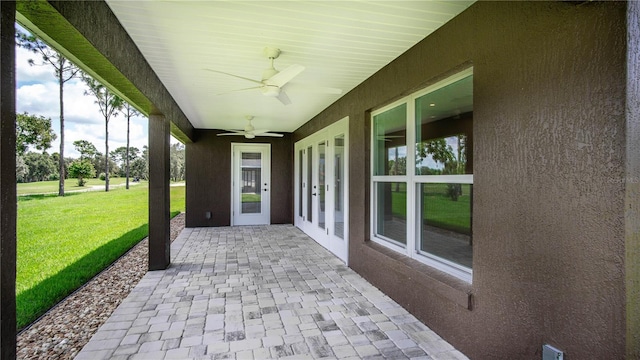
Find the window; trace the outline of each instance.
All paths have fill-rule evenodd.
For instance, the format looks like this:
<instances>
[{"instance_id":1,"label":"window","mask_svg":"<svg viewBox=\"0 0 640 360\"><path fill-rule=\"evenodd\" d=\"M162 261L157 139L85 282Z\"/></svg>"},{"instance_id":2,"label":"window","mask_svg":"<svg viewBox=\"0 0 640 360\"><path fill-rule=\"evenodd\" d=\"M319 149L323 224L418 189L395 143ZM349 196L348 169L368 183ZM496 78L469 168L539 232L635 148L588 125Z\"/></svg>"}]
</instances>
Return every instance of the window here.
<instances>
[{"instance_id":1,"label":"window","mask_svg":"<svg viewBox=\"0 0 640 360\"><path fill-rule=\"evenodd\" d=\"M374 159L373 164L375 196L374 196L376 219L375 236L405 248L407 236L407 224L406 220L407 212L407 140L406 136L407 122L407 104L403 103L373 116Z\"/></svg>"},{"instance_id":2,"label":"window","mask_svg":"<svg viewBox=\"0 0 640 360\"><path fill-rule=\"evenodd\" d=\"M377 111L372 114L372 240L470 282L472 277L472 221L473 187L473 77L471 68Z\"/></svg>"}]
</instances>

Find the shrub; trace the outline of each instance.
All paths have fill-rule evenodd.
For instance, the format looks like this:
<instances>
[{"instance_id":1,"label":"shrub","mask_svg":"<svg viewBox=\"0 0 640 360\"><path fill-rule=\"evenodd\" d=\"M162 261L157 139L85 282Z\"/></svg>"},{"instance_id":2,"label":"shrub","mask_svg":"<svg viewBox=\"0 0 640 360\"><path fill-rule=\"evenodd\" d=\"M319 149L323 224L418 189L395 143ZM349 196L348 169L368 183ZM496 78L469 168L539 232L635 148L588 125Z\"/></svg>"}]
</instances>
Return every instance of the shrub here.
<instances>
[{"instance_id":1,"label":"shrub","mask_svg":"<svg viewBox=\"0 0 640 360\"><path fill-rule=\"evenodd\" d=\"M93 165L90 161L86 160L75 160L69 167L69 176L73 177L78 179L78 186L85 186L86 182L85 178L95 177L95 169Z\"/></svg>"},{"instance_id":2,"label":"shrub","mask_svg":"<svg viewBox=\"0 0 640 360\"><path fill-rule=\"evenodd\" d=\"M106 179L106 175L104 172L99 174L99 178L100 180L105 181Z\"/></svg>"}]
</instances>

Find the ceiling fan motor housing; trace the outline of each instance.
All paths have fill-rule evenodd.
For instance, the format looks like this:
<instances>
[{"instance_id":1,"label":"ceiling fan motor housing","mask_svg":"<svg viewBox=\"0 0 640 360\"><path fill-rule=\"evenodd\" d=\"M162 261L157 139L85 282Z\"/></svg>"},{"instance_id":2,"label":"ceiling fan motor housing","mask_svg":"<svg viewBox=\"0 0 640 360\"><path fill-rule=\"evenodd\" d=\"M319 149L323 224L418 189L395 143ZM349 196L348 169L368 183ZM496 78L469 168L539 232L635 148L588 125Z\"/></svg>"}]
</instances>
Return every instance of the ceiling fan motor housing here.
<instances>
[{"instance_id":1,"label":"ceiling fan motor housing","mask_svg":"<svg viewBox=\"0 0 640 360\"><path fill-rule=\"evenodd\" d=\"M278 58L281 52L281 50L277 48L271 47L265 47L263 50L264 55L268 58L270 59L274 59Z\"/></svg>"}]
</instances>

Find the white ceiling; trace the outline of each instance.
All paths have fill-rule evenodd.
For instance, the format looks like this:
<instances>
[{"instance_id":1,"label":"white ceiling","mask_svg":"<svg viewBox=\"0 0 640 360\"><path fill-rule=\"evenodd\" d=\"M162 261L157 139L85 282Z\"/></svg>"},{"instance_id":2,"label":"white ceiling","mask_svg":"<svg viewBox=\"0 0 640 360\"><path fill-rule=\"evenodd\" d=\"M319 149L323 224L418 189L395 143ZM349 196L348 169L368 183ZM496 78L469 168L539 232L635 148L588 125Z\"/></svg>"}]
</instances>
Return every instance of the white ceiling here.
<instances>
[{"instance_id":1,"label":"white ceiling","mask_svg":"<svg viewBox=\"0 0 640 360\"><path fill-rule=\"evenodd\" d=\"M214 129L242 129L246 123L245 115L254 115L254 127L279 131L292 132L342 96L314 91L314 86L340 88L345 94L432 32L468 7L473 1L180 1L130 1L106 0L110 7L194 127ZM256 86L250 82L205 70L211 69L259 80L263 70L269 67L269 60L262 54L266 46L280 48L282 52L275 62L275 69L282 70L295 63L307 68L283 88L293 104L285 106L276 99L262 95L258 89L217 95L232 90Z\"/></svg>"}]
</instances>

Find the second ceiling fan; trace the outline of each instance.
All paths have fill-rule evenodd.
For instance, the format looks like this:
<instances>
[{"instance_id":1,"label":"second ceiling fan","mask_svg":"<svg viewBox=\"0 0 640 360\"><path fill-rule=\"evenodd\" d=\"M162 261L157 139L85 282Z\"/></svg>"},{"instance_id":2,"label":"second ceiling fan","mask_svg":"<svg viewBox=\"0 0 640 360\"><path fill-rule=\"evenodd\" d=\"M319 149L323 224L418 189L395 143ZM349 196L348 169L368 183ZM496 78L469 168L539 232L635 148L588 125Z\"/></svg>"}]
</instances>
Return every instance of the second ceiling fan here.
<instances>
[{"instance_id":1,"label":"second ceiling fan","mask_svg":"<svg viewBox=\"0 0 640 360\"><path fill-rule=\"evenodd\" d=\"M225 133L220 133L216 136L243 136L248 139L252 139L258 136L279 137L283 137L283 134L273 133L266 129L258 129L256 130L253 126L251 122L254 117L250 115L246 115L247 124L244 129L245 130L240 130L228 129L229 132Z\"/></svg>"}]
</instances>

